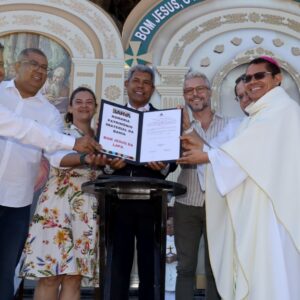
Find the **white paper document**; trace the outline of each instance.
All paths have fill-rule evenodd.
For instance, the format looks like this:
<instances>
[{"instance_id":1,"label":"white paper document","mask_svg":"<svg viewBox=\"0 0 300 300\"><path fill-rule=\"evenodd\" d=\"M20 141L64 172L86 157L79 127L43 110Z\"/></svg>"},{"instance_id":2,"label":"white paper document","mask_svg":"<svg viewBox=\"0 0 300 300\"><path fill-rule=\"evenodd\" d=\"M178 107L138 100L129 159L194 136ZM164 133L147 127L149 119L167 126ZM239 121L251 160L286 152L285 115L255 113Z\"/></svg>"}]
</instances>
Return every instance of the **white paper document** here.
<instances>
[{"instance_id":1,"label":"white paper document","mask_svg":"<svg viewBox=\"0 0 300 300\"><path fill-rule=\"evenodd\" d=\"M181 126L181 122L177 122L181 119L181 109L171 109L169 110L164 110L148 112L144 113L141 139L140 158L140 163L147 162L175 160L180 157L180 142Z\"/></svg>"},{"instance_id":2,"label":"white paper document","mask_svg":"<svg viewBox=\"0 0 300 300\"><path fill-rule=\"evenodd\" d=\"M102 152L110 156L114 156L122 158L129 162L136 163L143 163L159 161L172 161L177 160L180 156L181 143L180 141L182 118L182 109L172 109L144 112L137 111L102 99L99 120L98 140L103 149Z\"/></svg>"}]
</instances>

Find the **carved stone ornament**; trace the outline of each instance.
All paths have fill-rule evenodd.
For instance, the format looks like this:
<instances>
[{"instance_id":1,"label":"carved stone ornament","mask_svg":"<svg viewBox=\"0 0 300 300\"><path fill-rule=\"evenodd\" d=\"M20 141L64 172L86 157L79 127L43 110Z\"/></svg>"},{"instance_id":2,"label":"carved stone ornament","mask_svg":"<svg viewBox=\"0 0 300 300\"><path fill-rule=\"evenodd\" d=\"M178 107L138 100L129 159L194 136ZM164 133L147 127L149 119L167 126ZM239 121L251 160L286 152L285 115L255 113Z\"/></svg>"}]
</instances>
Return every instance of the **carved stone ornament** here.
<instances>
[{"instance_id":1,"label":"carved stone ornament","mask_svg":"<svg viewBox=\"0 0 300 300\"><path fill-rule=\"evenodd\" d=\"M245 51L245 55L248 56L259 56L261 55L274 56L274 53L261 47L257 48L248 50Z\"/></svg>"},{"instance_id":2,"label":"carved stone ornament","mask_svg":"<svg viewBox=\"0 0 300 300\"><path fill-rule=\"evenodd\" d=\"M261 19L260 14L259 14L255 12L251 13L249 15L249 21L254 22L252 23L256 23L259 22Z\"/></svg>"},{"instance_id":3,"label":"carved stone ornament","mask_svg":"<svg viewBox=\"0 0 300 300\"><path fill-rule=\"evenodd\" d=\"M224 52L224 45L218 45L214 48L214 52L219 53L219 54Z\"/></svg>"},{"instance_id":4,"label":"carved stone ornament","mask_svg":"<svg viewBox=\"0 0 300 300\"><path fill-rule=\"evenodd\" d=\"M195 26L178 38L178 41L175 46L172 50L168 61L168 65L174 65L176 66L182 64L181 60L184 55L185 50L189 45L193 43L203 34L221 27L221 26L226 25L226 26L231 25L239 26L239 24L250 23L262 23L274 26L280 26L286 29L291 30L297 33L300 33L300 22L296 21L291 17L285 17L281 15L272 14L268 14L253 12L247 13L232 13L225 15L221 17L214 17L211 19ZM255 44L261 44L264 40L261 36L256 36L252 38L252 39ZM235 38L230 42L235 45L238 45L239 39ZM258 24L259 29L264 27Z\"/></svg>"},{"instance_id":5,"label":"carved stone ornament","mask_svg":"<svg viewBox=\"0 0 300 300\"><path fill-rule=\"evenodd\" d=\"M235 37L231 40L231 43L236 46L239 46L241 44L242 40L241 38Z\"/></svg>"},{"instance_id":6,"label":"carved stone ornament","mask_svg":"<svg viewBox=\"0 0 300 300\"><path fill-rule=\"evenodd\" d=\"M262 43L264 39L263 38L259 36L256 36L252 38L253 42L257 44L261 44Z\"/></svg>"},{"instance_id":7,"label":"carved stone ornament","mask_svg":"<svg viewBox=\"0 0 300 300\"><path fill-rule=\"evenodd\" d=\"M200 63L201 67L208 67L210 64L211 63L209 58L207 57L203 59L202 59Z\"/></svg>"},{"instance_id":8,"label":"carved stone ornament","mask_svg":"<svg viewBox=\"0 0 300 300\"><path fill-rule=\"evenodd\" d=\"M273 39L273 44L277 47L282 47L280 46L284 45L284 43L281 39L277 38L278 39Z\"/></svg>"},{"instance_id":9,"label":"carved stone ornament","mask_svg":"<svg viewBox=\"0 0 300 300\"><path fill-rule=\"evenodd\" d=\"M180 76L176 75L169 75L166 77L162 77L162 84L168 86L181 86L183 84L183 80Z\"/></svg>"},{"instance_id":10,"label":"carved stone ornament","mask_svg":"<svg viewBox=\"0 0 300 300\"><path fill-rule=\"evenodd\" d=\"M110 100L114 101L118 99L120 97L121 93L121 91L119 87L115 85L111 85L111 86L106 87L104 93L107 99Z\"/></svg>"},{"instance_id":11,"label":"carved stone ornament","mask_svg":"<svg viewBox=\"0 0 300 300\"><path fill-rule=\"evenodd\" d=\"M296 47L292 47L291 51L294 56L300 56L300 48Z\"/></svg>"}]
</instances>

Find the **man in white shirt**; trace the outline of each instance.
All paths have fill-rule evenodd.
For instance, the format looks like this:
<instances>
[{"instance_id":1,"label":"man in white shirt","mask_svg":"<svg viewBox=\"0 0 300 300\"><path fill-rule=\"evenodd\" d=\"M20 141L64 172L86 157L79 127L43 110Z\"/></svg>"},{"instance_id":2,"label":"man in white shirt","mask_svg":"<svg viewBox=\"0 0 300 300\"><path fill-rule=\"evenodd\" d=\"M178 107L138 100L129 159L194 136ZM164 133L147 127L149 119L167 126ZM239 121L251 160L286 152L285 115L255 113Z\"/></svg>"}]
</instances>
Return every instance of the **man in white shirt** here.
<instances>
[{"instance_id":1,"label":"man in white shirt","mask_svg":"<svg viewBox=\"0 0 300 300\"><path fill-rule=\"evenodd\" d=\"M38 170L41 157L41 149L34 146L22 144L13 138L0 137L0 238L2 245L0 249L0 294L2 299L9 300L13 299L13 285L14 271L22 251L28 228L30 206L32 201L34 183ZM5 106L9 111L13 112L17 115L34 120L56 131L62 131L63 125L59 112L38 92L47 78L48 66L47 58L44 53L38 49L30 48L22 51L19 56L15 66L16 72L16 79L9 81L0 83L1 105Z\"/></svg>"},{"instance_id":2,"label":"man in white shirt","mask_svg":"<svg viewBox=\"0 0 300 300\"><path fill-rule=\"evenodd\" d=\"M251 61L246 71L245 84L247 92L253 101L246 109L250 116L244 120L234 138L217 149L210 150L206 153L198 150L191 150L183 154L182 163L194 151L198 152L197 163L209 163L206 187L207 197L207 216L210 257L219 292L223 299L277 300L281 299L294 300L299 299L300 291L299 283L300 277L300 232L299 228L300 192L299 184L300 172L300 162L298 155L300 144L300 107L280 86L282 77L278 64L273 58L264 56Z\"/></svg>"},{"instance_id":3,"label":"man in white shirt","mask_svg":"<svg viewBox=\"0 0 300 300\"><path fill-rule=\"evenodd\" d=\"M73 137L62 134L52 130L45 126L39 124L33 120L20 117L4 107L0 101L0 136L11 137L25 144L30 144L44 149L49 152L65 149L66 150L71 150L73 149L79 152L85 152L100 151L100 145L96 143L93 139L88 136L76 139ZM5 75L3 53L3 46L0 42L0 82L2 82Z\"/></svg>"}]
</instances>

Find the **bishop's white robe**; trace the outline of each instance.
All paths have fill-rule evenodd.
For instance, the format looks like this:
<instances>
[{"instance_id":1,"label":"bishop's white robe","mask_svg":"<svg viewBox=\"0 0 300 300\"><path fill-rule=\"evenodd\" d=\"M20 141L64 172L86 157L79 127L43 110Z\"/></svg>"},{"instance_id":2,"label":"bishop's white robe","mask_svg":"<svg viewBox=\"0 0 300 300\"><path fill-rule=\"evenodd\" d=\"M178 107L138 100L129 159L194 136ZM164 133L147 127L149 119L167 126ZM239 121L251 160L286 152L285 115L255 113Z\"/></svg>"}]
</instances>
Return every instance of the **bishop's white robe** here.
<instances>
[{"instance_id":1,"label":"bishop's white robe","mask_svg":"<svg viewBox=\"0 0 300 300\"><path fill-rule=\"evenodd\" d=\"M214 152L210 157L211 165L208 165L206 188L206 205L208 238L210 259L218 290L222 298L226 300L246 299L255 300L300 300L300 109L298 104L288 96L281 87L275 87L256 102L247 107L249 115L241 125L235 138L221 146L220 150ZM232 160L232 164L221 159L222 155L228 155ZM220 191L225 194L223 198Z\"/></svg>"}]
</instances>

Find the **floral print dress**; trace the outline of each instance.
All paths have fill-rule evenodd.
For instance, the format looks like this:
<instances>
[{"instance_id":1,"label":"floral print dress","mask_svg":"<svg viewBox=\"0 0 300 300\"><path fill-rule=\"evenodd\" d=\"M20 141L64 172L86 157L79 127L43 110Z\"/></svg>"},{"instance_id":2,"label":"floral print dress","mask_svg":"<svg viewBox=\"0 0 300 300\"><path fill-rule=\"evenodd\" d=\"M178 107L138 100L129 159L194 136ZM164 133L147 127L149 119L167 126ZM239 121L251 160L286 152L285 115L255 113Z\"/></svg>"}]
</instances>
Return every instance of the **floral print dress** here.
<instances>
[{"instance_id":1,"label":"floral print dress","mask_svg":"<svg viewBox=\"0 0 300 300\"><path fill-rule=\"evenodd\" d=\"M81 192L81 184L87 181L94 180L101 173L86 167L63 169L51 167L49 178L37 204L36 210L33 216L28 236L25 244L24 251L25 257L21 267L20 276L30 279L66 274L71 275L79 275L83 276L82 285L94 287L99 286L99 267L98 258L99 252L98 245L99 235L98 200L92 195ZM81 136L79 130L73 125L65 132L76 137Z\"/></svg>"}]
</instances>

